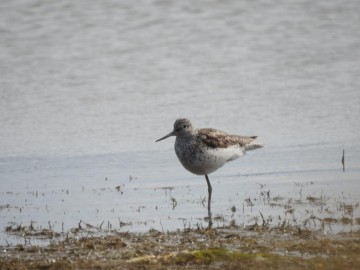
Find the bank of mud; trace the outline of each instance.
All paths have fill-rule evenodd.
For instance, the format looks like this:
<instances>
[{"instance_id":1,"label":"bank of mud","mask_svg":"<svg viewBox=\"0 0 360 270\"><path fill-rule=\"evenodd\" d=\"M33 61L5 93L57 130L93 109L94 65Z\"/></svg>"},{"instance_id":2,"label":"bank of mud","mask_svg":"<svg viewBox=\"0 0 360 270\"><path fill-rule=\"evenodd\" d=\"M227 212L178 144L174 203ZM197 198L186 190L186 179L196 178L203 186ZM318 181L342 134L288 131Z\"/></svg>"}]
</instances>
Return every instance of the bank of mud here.
<instances>
[{"instance_id":1,"label":"bank of mud","mask_svg":"<svg viewBox=\"0 0 360 270\"><path fill-rule=\"evenodd\" d=\"M162 232L151 230L147 233L138 234L134 233L114 232L104 236L83 233L81 235L73 234L69 235L62 241L44 246L38 246L27 244L6 247L2 247L0 261L1 269L178 269L186 267L188 269L328 269L360 269L360 231L334 234L326 234L321 230L305 230L298 227L286 227L272 228L255 224L254 226L244 227L231 226L222 228L206 229L179 230L175 232Z\"/></svg>"}]
</instances>

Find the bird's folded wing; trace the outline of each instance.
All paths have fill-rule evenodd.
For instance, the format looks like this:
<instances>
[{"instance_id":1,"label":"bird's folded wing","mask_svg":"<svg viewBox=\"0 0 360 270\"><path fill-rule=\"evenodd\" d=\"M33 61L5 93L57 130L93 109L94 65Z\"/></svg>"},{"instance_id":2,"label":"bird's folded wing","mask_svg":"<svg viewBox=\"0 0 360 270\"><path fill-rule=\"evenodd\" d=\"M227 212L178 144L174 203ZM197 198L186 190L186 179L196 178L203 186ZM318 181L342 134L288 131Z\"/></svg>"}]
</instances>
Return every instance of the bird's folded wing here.
<instances>
[{"instance_id":1,"label":"bird's folded wing","mask_svg":"<svg viewBox=\"0 0 360 270\"><path fill-rule=\"evenodd\" d=\"M204 129L199 129L197 135L203 143L210 147L215 148L226 148L232 146L237 146L244 147L249 144L256 139L256 136L248 137L249 136L244 136L230 135L222 131L214 129L208 128L202 128Z\"/></svg>"}]
</instances>

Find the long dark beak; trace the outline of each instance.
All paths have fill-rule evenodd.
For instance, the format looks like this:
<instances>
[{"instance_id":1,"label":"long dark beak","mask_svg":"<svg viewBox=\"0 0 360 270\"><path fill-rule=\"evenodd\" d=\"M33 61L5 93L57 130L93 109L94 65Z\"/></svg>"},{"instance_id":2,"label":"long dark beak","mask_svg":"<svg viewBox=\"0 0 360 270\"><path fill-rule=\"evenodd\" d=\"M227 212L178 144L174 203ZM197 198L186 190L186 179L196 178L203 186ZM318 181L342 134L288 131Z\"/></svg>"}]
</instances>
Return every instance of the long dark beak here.
<instances>
[{"instance_id":1,"label":"long dark beak","mask_svg":"<svg viewBox=\"0 0 360 270\"><path fill-rule=\"evenodd\" d=\"M172 132L171 132L165 136L155 141L156 142L163 140L171 136L175 136L175 134L173 130Z\"/></svg>"}]
</instances>

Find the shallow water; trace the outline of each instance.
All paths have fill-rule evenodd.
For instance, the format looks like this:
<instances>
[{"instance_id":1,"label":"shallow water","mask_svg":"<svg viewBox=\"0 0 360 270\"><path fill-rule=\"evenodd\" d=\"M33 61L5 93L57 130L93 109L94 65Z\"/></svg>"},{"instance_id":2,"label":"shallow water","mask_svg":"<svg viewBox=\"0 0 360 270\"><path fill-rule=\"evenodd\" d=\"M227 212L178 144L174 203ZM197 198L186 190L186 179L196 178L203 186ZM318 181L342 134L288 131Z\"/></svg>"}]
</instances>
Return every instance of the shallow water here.
<instances>
[{"instance_id":1,"label":"shallow water","mask_svg":"<svg viewBox=\"0 0 360 270\"><path fill-rule=\"evenodd\" d=\"M210 176L213 187L213 215L225 217L217 221L220 226L234 220L239 224L252 224L263 214L275 226L285 218L302 226L311 215L339 218L343 216L354 218L359 216L360 136L360 65L360 5L358 1L337 2L278 1L224 2L208 1L172 3L159 1L144 1L135 5L130 1L82 1L42 2L17 0L0 3L0 122L0 227L4 228L14 223L54 229L60 231L76 227L81 220L96 225L104 224L124 231L171 230L188 226L206 226L206 208L202 202L207 193L205 180L184 170L175 156L172 138L158 143L153 142L169 132L176 118L184 116L193 120L195 127L215 127L235 134L258 135L266 147L252 152L238 160L230 163ZM0 246L18 241L0 230ZM326 231L352 230L349 226L332 224ZM341 203L355 206L352 213L342 213ZM262 202L264 192L269 190L271 201ZM344 148L346 171L342 171L341 159ZM290 203L295 209L293 217L286 207ZM313 203L311 197L320 198L325 201ZM273 206L274 199L278 198L279 206ZM120 229L120 221L126 223Z\"/></svg>"}]
</instances>

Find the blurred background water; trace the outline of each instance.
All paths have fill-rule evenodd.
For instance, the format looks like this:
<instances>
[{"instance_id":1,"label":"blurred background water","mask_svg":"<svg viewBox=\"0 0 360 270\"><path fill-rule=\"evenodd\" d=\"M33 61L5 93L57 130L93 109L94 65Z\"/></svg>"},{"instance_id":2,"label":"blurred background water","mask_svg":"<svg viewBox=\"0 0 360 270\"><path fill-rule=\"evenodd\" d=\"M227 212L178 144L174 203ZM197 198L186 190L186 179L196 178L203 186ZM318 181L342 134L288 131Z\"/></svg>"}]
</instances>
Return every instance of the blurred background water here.
<instances>
[{"instance_id":1,"label":"blurred background water","mask_svg":"<svg viewBox=\"0 0 360 270\"><path fill-rule=\"evenodd\" d=\"M32 220L37 226L46 227L49 222L57 230L75 228L81 219L95 225L104 221L114 225L121 221L132 224L124 230L143 231L151 228L171 230L203 222L207 209L201 204L207 193L204 177L192 175L182 168L173 151L173 138L159 143L153 142L171 131L175 118L189 117L196 127L214 127L234 134L257 135L266 147L229 164L209 177L213 184L213 213L232 215L231 207L243 208L245 198L259 196L262 185L273 194L293 199L299 191L317 196L324 194L356 204L360 198L360 78L360 2L355 0L342 1L272 1L124 1L37 1L14 0L0 2L0 230L0 246L8 237L3 230L10 224L29 224ZM260 210L268 216L283 213L283 209L276 209L260 204L261 209L238 212L237 221L246 224L249 220L247 214L257 215ZM343 148L346 155L346 172L342 173L341 160ZM173 198L178 204L173 208Z\"/></svg>"}]
</instances>

